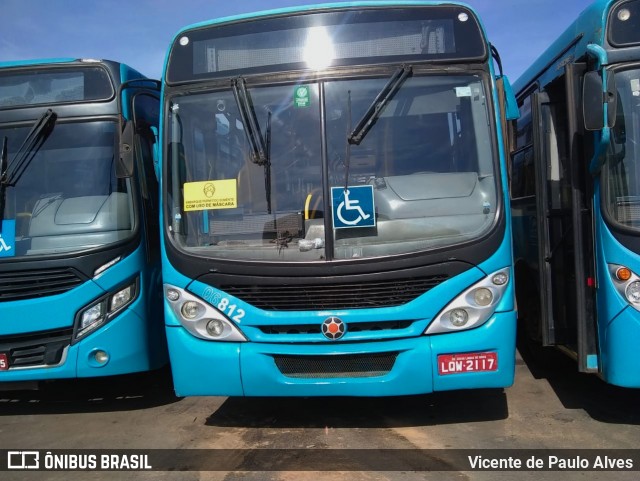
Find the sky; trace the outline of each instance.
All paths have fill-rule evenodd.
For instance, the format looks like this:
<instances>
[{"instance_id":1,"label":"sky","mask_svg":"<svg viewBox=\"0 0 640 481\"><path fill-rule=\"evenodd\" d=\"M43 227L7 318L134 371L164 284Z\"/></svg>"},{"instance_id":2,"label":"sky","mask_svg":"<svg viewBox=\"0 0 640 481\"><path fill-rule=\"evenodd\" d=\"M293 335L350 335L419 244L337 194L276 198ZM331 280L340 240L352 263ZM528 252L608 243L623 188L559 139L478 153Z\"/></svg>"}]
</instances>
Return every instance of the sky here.
<instances>
[{"instance_id":1,"label":"sky","mask_svg":"<svg viewBox=\"0 0 640 481\"><path fill-rule=\"evenodd\" d=\"M126 63L149 77L160 78L166 52L176 33L185 26L219 17L288 6L305 5L322 2L311 0L59 0L0 0L3 21L0 30L0 61L63 57L109 59ZM505 72L513 83L592 0L467 0L466 3L473 7L482 19L490 39L500 52Z\"/></svg>"}]
</instances>

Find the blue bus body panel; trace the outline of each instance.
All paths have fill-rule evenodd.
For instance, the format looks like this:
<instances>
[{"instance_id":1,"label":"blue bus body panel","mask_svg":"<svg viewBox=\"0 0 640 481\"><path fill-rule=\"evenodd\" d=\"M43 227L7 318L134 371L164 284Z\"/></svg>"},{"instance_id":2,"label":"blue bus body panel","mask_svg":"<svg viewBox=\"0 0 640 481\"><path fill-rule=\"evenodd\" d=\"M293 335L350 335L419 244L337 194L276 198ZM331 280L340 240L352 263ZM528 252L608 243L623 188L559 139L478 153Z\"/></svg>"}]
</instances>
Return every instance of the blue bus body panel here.
<instances>
[{"instance_id":1,"label":"blue bus body panel","mask_svg":"<svg viewBox=\"0 0 640 481\"><path fill-rule=\"evenodd\" d=\"M0 302L0 336L21 334L72 327L76 313L91 301L106 293L94 281L88 281L67 292L56 296L18 301Z\"/></svg>"},{"instance_id":2,"label":"blue bus body panel","mask_svg":"<svg viewBox=\"0 0 640 481\"><path fill-rule=\"evenodd\" d=\"M241 345L241 361L244 392L245 396L377 396L406 395L432 392L431 353L428 338L421 337L393 341L339 344L331 342L311 346L299 345L282 345L247 343ZM284 376L276 366L273 356L278 355L324 356L386 353L399 352L393 368L387 375L373 377L313 378L296 378Z\"/></svg>"},{"instance_id":3,"label":"blue bus body panel","mask_svg":"<svg viewBox=\"0 0 640 481\"><path fill-rule=\"evenodd\" d=\"M150 326L135 312L143 301L138 299L113 320L78 343L69 347L63 362L59 366L51 367L37 367L4 371L0 371L0 382L13 382L46 380L85 377L109 376L144 371L160 367L164 363L163 356L150 355L150 348L154 351L158 348L151 346L148 340ZM99 366L92 360L91 355L97 350L103 350L109 354L110 358L106 364ZM161 323L158 318L157 324Z\"/></svg>"},{"instance_id":4,"label":"blue bus body panel","mask_svg":"<svg viewBox=\"0 0 640 481\"><path fill-rule=\"evenodd\" d=\"M145 320L145 316L139 316L138 311L144 312L146 303L144 298L139 298L122 314L78 343L78 348L77 377L90 377L122 374L145 371L159 367L163 364L160 356L152 355L160 348L161 344L150 341L154 336L153 330L157 330L157 325L162 323L160 319L151 319ZM104 365L97 365L93 359L93 354L99 350L106 351L111 359Z\"/></svg>"},{"instance_id":5,"label":"blue bus body panel","mask_svg":"<svg viewBox=\"0 0 640 481\"><path fill-rule=\"evenodd\" d=\"M515 312L497 313L488 322L476 329L443 335L425 336L389 341L354 343L318 343L314 345L210 342L193 337L180 327L167 327L167 331L175 389L179 396L204 395L253 396L389 396L418 394L457 389L506 387L512 385L514 378L515 356ZM391 371L385 375L372 377L301 378L287 377L280 372L273 359L273 355L341 355L383 353L398 352L397 359ZM437 364L438 354L481 352L497 352L498 366L497 371L439 375Z\"/></svg>"},{"instance_id":6,"label":"blue bus body panel","mask_svg":"<svg viewBox=\"0 0 640 481\"><path fill-rule=\"evenodd\" d=\"M145 249L141 246L131 254L95 278L64 294L45 298L0 303L0 335L30 334L60 328L72 328L78 311L106 293L127 285L140 276L138 298L109 322L68 348L64 362L54 367L31 367L0 372L0 382L42 380L64 378L105 376L144 371L162 366L167 361L166 344L160 310L156 310L156 316L148 315L152 303L160 304L160 284L159 271L146 266ZM110 360L100 367L90 357L97 349L109 353Z\"/></svg>"},{"instance_id":7,"label":"blue bus body panel","mask_svg":"<svg viewBox=\"0 0 640 481\"><path fill-rule=\"evenodd\" d=\"M213 395L217 393L230 396L240 396L244 394L242 385L240 369L240 343L213 343L195 338L182 327L168 326L166 330L174 388L177 396L196 395Z\"/></svg>"},{"instance_id":8,"label":"blue bus body panel","mask_svg":"<svg viewBox=\"0 0 640 481\"><path fill-rule=\"evenodd\" d=\"M513 281L509 286L494 315L483 326L466 331L428 336L421 335L434 317L459 293L485 276L480 268L471 269L442 283L413 301L401 306L390 308L302 312L271 312L263 311L197 281L190 282L188 289L205 300L211 300L217 294L226 297L247 313L238 326L251 341L243 343L213 342L195 338L182 327L165 301L165 321L175 387L177 395L316 396L385 396L427 393L440 390L509 386L513 383L515 364L515 335L516 317L513 304ZM367 354L374 353L398 353L393 369L383 376L310 379L284 376L276 367L273 355L294 356ZM334 314L347 322L415 319L411 327L392 334L373 332L347 332L341 341L329 341L318 334L265 334L258 327L275 324L318 323ZM497 371L438 375L437 355L454 353L495 352L499 358ZM486 261L484 267L498 269L510 265L510 240L507 236L498 251ZM173 279L188 284L188 279L174 273Z\"/></svg>"},{"instance_id":9,"label":"blue bus body panel","mask_svg":"<svg viewBox=\"0 0 640 481\"><path fill-rule=\"evenodd\" d=\"M630 306L628 306L614 318L610 321L606 327L600 327L600 339L601 353L600 357L602 378L607 382L618 386L640 388L640 360L638 354L638 346L640 346L640 313Z\"/></svg>"},{"instance_id":10,"label":"blue bus body panel","mask_svg":"<svg viewBox=\"0 0 640 481\"><path fill-rule=\"evenodd\" d=\"M637 353L640 346L640 312L632 307L617 291L608 270L608 264L624 265L636 273L640 273L640 256L620 244L614 237L601 216L597 216L596 231L597 256L599 279L597 294L598 320L598 335L600 358L600 371L604 380L612 384L627 387L640 387L640 358ZM601 212L599 183L596 183L594 197L596 201L594 207L597 212Z\"/></svg>"}]
</instances>

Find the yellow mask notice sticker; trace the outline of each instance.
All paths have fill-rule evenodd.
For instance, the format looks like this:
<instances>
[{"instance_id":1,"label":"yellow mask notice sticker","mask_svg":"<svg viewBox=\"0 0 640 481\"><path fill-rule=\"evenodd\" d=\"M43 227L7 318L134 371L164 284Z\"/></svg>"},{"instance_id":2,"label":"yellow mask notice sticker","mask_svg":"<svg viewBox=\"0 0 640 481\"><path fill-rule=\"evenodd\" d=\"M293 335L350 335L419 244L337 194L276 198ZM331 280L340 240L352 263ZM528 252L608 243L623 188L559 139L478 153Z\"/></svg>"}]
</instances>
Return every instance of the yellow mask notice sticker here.
<instances>
[{"instance_id":1,"label":"yellow mask notice sticker","mask_svg":"<svg viewBox=\"0 0 640 481\"><path fill-rule=\"evenodd\" d=\"M237 208L237 184L236 179L221 180L196 182L189 182L184 184L184 211Z\"/></svg>"}]
</instances>

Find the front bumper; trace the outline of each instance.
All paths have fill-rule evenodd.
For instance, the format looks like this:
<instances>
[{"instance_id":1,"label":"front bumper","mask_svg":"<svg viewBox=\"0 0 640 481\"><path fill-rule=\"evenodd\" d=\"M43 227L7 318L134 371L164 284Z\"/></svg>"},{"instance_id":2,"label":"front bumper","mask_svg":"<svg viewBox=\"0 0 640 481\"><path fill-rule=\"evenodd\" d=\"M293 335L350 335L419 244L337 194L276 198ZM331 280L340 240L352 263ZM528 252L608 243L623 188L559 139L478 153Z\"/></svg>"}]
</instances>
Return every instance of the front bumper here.
<instances>
[{"instance_id":1,"label":"front bumper","mask_svg":"<svg viewBox=\"0 0 640 481\"><path fill-rule=\"evenodd\" d=\"M497 388L510 386L513 382L515 365L515 337L516 315L514 311L493 314L490 320L476 329L438 335L366 342L332 342L297 344L245 342L239 343L211 342L195 338L180 326L167 325L166 330L176 393L181 396L192 395L256 396L387 396L421 394L437 391L474 388ZM326 377L301 373L284 375L276 360L284 358L304 361L306 356L315 360L332 359L362 360L364 366L371 365L385 353L396 358L391 368L384 372L373 370L369 374L363 372L340 375L339 370ZM495 371L473 372L439 375L437 361L438 355L492 351L497 354L498 366ZM302 367L309 364L301 361Z\"/></svg>"}]
</instances>

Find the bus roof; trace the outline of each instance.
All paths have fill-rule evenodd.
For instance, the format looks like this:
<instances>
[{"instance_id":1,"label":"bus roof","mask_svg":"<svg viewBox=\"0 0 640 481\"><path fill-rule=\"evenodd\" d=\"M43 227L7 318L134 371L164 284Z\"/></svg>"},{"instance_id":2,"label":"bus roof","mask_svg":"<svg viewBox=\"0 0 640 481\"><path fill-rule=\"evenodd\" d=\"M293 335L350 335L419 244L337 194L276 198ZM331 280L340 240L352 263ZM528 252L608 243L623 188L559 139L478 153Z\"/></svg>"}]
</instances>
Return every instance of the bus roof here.
<instances>
[{"instance_id":1,"label":"bus roof","mask_svg":"<svg viewBox=\"0 0 640 481\"><path fill-rule=\"evenodd\" d=\"M585 55L587 45L591 43L607 47L605 40L606 31L604 27L610 10L618 0L594 0L576 19L538 58L514 83L514 89L517 94L529 88L531 83L538 79L544 86L562 73L562 65L568 62L577 60Z\"/></svg>"},{"instance_id":2,"label":"bus roof","mask_svg":"<svg viewBox=\"0 0 640 481\"><path fill-rule=\"evenodd\" d=\"M41 65L47 65L61 63L66 63L75 62L79 60L74 58L48 58L46 59L34 59L26 60L4 61L0 61L0 68L6 68L26 66Z\"/></svg>"}]
</instances>

